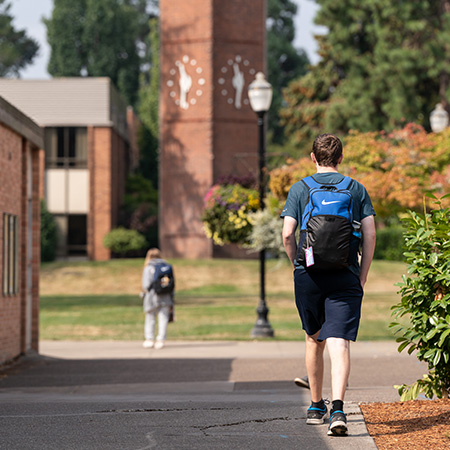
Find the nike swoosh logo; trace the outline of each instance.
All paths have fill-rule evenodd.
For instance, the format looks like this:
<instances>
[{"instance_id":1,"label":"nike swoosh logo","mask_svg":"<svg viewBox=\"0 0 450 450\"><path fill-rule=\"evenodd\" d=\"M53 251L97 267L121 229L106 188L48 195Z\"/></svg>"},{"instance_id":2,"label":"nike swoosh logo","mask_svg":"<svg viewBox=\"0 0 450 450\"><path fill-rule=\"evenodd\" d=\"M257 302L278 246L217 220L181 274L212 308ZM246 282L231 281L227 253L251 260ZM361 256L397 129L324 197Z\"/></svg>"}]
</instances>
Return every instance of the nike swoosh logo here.
<instances>
[{"instance_id":1,"label":"nike swoosh logo","mask_svg":"<svg viewBox=\"0 0 450 450\"><path fill-rule=\"evenodd\" d=\"M336 203L340 203L340 201L330 201L328 202L324 200L322 200L322 205L327 205Z\"/></svg>"}]
</instances>

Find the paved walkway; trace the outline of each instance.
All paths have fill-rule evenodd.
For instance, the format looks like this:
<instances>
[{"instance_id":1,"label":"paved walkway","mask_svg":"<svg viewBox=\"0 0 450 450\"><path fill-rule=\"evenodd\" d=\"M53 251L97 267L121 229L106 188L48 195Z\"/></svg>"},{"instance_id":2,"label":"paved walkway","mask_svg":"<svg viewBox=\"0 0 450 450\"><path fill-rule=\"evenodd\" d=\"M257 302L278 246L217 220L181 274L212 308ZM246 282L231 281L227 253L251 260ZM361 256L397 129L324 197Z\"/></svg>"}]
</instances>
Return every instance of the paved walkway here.
<instances>
[{"instance_id":1,"label":"paved walkway","mask_svg":"<svg viewBox=\"0 0 450 450\"><path fill-rule=\"evenodd\" d=\"M185 342L169 341L163 350L143 349L140 342L95 341L83 342L43 341L40 348L40 355L30 355L0 374L0 450L23 450L90 450L197 449L201 450L230 449L375 450L376 446L367 432L358 402L383 401L398 401L398 394L392 385L413 382L427 370L415 357L397 353L397 344L390 342L359 342L352 345L352 370L345 408L348 415L350 434L347 438L326 436L327 426L306 426L305 421L306 409L309 404L309 391L294 386L293 378L304 375L304 343L272 341L256 342ZM329 364L327 358L324 396L330 396Z\"/></svg>"}]
</instances>

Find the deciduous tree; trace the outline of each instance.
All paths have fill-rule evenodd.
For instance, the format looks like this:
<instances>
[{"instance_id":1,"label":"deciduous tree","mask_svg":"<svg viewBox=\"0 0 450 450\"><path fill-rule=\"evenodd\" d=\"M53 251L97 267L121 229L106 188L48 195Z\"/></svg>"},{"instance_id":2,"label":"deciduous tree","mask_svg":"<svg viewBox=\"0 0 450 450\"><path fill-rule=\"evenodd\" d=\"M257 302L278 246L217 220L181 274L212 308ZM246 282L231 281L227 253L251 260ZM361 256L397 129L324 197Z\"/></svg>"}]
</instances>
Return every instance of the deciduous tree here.
<instances>
[{"instance_id":1,"label":"deciduous tree","mask_svg":"<svg viewBox=\"0 0 450 450\"><path fill-rule=\"evenodd\" d=\"M141 23L136 5L129 1L111 0L55 0L51 18L45 21L48 33L48 41L51 48L51 53L48 68L49 73L54 76L108 76L121 92L129 104L135 104L139 87L140 59L138 47Z\"/></svg>"},{"instance_id":2,"label":"deciduous tree","mask_svg":"<svg viewBox=\"0 0 450 450\"><path fill-rule=\"evenodd\" d=\"M390 133L380 132L370 132L364 133L353 131L345 138L344 159L339 171L357 179L367 188L378 216L381 220L390 218L404 212L408 209L419 211L423 208L423 196L428 193L442 195L450 191L450 156L447 149L450 141L450 128L441 134L427 133L420 125L409 124L403 128L395 130ZM271 172L269 186L272 193L280 199L285 199L291 185L302 178L315 172L315 168L310 159L305 157L297 161L293 160L286 165Z\"/></svg>"},{"instance_id":3,"label":"deciduous tree","mask_svg":"<svg viewBox=\"0 0 450 450\"><path fill-rule=\"evenodd\" d=\"M4 77L13 76L18 77L21 70L31 63L38 52L39 48L38 44L33 38L28 37L25 30L17 30L13 25L13 18L10 12L11 4L4 0L0 0L0 77Z\"/></svg>"}]
</instances>

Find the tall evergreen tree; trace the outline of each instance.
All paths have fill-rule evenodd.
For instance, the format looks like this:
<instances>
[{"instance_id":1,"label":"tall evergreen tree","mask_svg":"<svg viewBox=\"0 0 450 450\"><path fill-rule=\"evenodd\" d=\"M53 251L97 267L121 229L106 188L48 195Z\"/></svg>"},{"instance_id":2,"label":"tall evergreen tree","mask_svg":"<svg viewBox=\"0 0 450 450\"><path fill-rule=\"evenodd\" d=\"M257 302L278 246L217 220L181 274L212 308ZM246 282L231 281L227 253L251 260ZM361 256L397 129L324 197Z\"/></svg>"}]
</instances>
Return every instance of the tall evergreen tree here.
<instances>
[{"instance_id":1,"label":"tall evergreen tree","mask_svg":"<svg viewBox=\"0 0 450 450\"><path fill-rule=\"evenodd\" d=\"M31 63L38 52L39 46L37 42L33 39L28 37L25 30L18 30L13 27L13 18L10 12L11 4L4 0L0 0L0 77L16 76L20 76L20 70L24 68Z\"/></svg>"},{"instance_id":2,"label":"tall evergreen tree","mask_svg":"<svg viewBox=\"0 0 450 450\"><path fill-rule=\"evenodd\" d=\"M299 77L306 73L309 60L305 52L294 48L293 43L295 32L294 19L297 12L297 5L291 0L268 0L267 27L267 48L268 70L268 79L273 88L273 98L269 118L269 128L272 133L272 140L277 143L281 143L284 137L283 129L280 123L279 111L283 105L282 89L288 85L290 81Z\"/></svg>"},{"instance_id":3,"label":"tall evergreen tree","mask_svg":"<svg viewBox=\"0 0 450 450\"><path fill-rule=\"evenodd\" d=\"M390 130L401 125L407 120L427 126L429 114L440 99L448 109L448 75L450 68L450 39L448 33L450 23L449 0L439 0L408 2L393 2L389 0L353 0L346 2L336 2L332 0L316 0L321 7L314 22L328 28L328 34L318 37L321 60L308 75L291 84L286 95L287 108L281 113L289 134L296 134L295 139L308 141L317 129L346 133L350 128L362 131L379 130Z\"/></svg>"}]
</instances>

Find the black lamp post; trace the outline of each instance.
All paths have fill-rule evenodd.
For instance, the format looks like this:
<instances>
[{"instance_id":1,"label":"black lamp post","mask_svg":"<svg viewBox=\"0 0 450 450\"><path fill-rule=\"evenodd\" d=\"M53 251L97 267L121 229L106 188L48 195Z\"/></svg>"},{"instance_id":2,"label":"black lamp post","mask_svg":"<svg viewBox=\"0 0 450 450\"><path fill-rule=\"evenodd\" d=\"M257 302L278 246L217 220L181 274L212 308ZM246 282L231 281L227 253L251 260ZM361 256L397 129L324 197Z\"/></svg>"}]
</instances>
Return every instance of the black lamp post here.
<instances>
[{"instance_id":1,"label":"black lamp post","mask_svg":"<svg viewBox=\"0 0 450 450\"><path fill-rule=\"evenodd\" d=\"M265 142L264 117L270 107L272 99L272 86L266 81L263 72L258 72L254 81L249 85L248 92L251 107L258 117L259 145L259 197L261 210L265 208L264 198L266 185L265 180L265 168L266 164L265 149ZM266 304L265 291L265 250L260 250L260 301L257 310L258 318L251 332L251 337L274 337L274 332L267 318L269 311Z\"/></svg>"}]
</instances>

